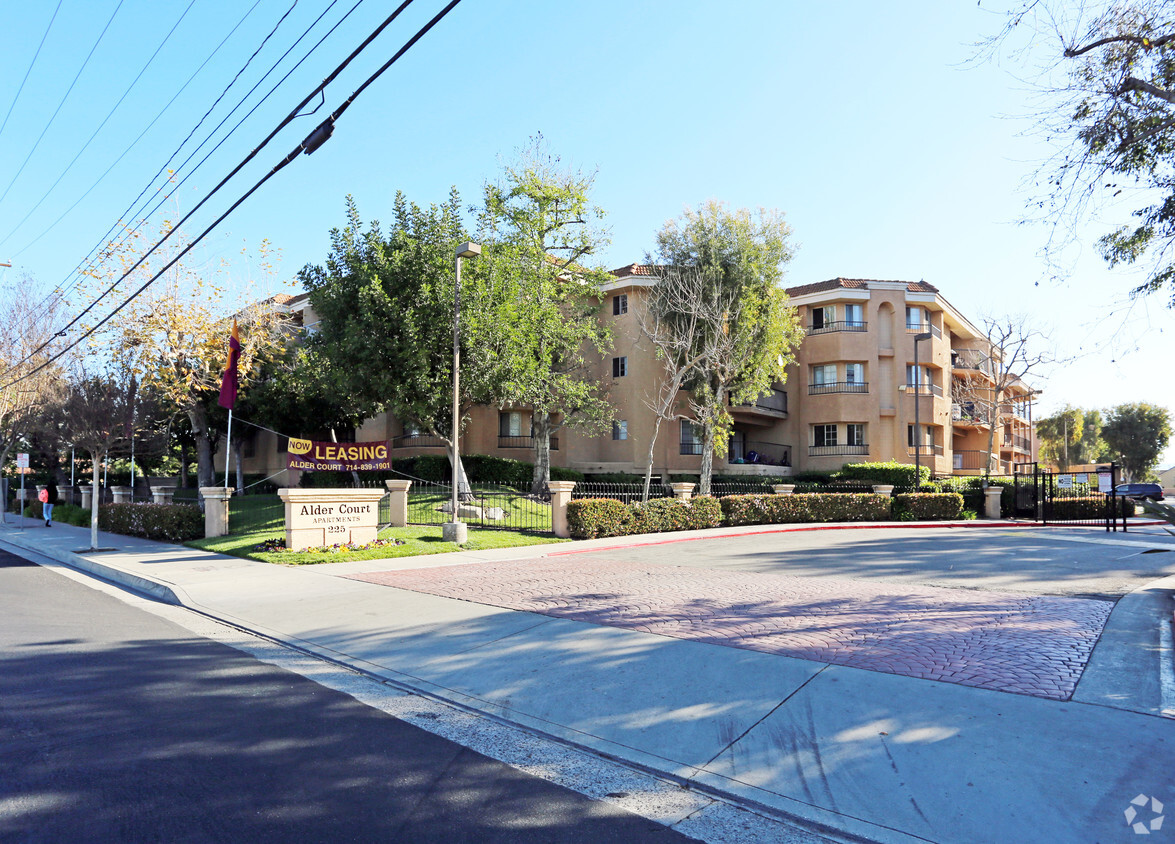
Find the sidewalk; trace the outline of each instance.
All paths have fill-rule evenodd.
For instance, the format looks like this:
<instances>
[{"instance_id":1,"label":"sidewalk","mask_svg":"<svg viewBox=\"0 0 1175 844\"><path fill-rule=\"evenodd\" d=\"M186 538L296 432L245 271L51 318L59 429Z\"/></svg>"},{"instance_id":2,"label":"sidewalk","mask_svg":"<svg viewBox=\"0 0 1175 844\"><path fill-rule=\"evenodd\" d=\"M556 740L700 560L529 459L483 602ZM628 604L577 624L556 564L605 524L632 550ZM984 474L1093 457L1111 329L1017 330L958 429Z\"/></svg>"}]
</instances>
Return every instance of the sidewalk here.
<instances>
[{"instance_id":1,"label":"sidewalk","mask_svg":"<svg viewBox=\"0 0 1175 844\"><path fill-rule=\"evenodd\" d=\"M1174 578L1148 585L1118 601L1070 701L1058 701L877 672L490 606L350 579L353 574L540 558L575 566L575 549L616 547L614 540L292 568L281 567L103 533L104 553L77 552L88 543L88 530L27 520L19 531L12 515L0 529L0 547L31 550L115 582L321 655L410 689L656 771L682 782L834 830L879 841L1136 841L1122 814L1139 793L1175 802L1170 772L1175 764L1175 720L1158 716L1171 683L1160 672L1159 619L1170 618ZM1098 534L1107 543L1171 548L1138 535Z\"/></svg>"}]
</instances>

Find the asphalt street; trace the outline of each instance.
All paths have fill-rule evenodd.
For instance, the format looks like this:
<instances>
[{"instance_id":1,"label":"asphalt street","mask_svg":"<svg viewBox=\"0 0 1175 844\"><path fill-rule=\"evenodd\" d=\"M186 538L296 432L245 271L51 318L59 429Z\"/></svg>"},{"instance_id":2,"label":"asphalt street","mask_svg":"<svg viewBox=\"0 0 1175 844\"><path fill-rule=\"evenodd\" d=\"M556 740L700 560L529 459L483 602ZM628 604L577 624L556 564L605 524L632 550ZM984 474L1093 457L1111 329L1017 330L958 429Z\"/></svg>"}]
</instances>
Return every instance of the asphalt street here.
<instances>
[{"instance_id":1,"label":"asphalt street","mask_svg":"<svg viewBox=\"0 0 1175 844\"><path fill-rule=\"evenodd\" d=\"M353 698L189 632L169 622L11 555L0 551L0 772L0 840L28 842L125 842L158 841L667 842L692 840L666 827L527 774L361 704Z\"/></svg>"},{"instance_id":2,"label":"asphalt street","mask_svg":"<svg viewBox=\"0 0 1175 844\"><path fill-rule=\"evenodd\" d=\"M581 557L747 572L766 572L808 577L850 579L1114 600L1146 583L1175 573L1175 538L1165 533L1108 533L1099 530L1067 529L1063 534L1022 529L914 528L896 531L866 529L793 531L724 538L720 540L673 542L587 552Z\"/></svg>"}]
</instances>

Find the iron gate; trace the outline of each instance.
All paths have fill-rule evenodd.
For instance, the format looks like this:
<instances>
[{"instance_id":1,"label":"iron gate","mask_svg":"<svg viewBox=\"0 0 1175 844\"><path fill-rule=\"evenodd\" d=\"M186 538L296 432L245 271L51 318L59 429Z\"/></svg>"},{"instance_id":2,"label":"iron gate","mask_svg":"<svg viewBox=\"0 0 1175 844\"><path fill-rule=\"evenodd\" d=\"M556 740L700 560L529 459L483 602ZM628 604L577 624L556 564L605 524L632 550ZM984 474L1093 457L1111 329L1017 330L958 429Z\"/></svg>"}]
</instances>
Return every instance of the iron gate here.
<instances>
[{"instance_id":1,"label":"iron gate","mask_svg":"<svg viewBox=\"0 0 1175 844\"><path fill-rule=\"evenodd\" d=\"M1133 502L1116 496L1114 491L1119 481L1119 468L1116 463L1098 467L1096 471L1076 472L1058 472L1043 468L1035 463L1017 464L1014 476L1014 513L1016 517L1032 519L1045 524L1059 524L1104 527L1106 531L1126 530L1127 513L1133 510Z\"/></svg>"}]
</instances>

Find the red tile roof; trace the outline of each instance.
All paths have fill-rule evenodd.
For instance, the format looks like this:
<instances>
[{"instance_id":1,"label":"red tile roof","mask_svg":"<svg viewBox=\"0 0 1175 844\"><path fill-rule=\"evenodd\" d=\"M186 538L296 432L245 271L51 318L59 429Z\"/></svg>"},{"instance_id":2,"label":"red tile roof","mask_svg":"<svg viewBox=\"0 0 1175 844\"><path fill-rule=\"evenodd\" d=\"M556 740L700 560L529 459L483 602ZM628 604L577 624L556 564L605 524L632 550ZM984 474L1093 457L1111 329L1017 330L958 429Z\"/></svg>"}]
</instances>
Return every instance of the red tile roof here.
<instances>
[{"instance_id":1,"label":"red tile roof","mask_svg":"<svg viewBox=\"0 0 1175 844\"><path fill-rule=\"evenodd\" d=\"M652 276L656 274L656 266L633 263L632 264L612 270L612 274L620 278L632 276Z\"/></svg>"},{"instance_id":2,"label":"red tile roof","mask_svg":"<svg viewBox=\"0 0 1175 844\"><path fill-rule=\"evenodd\" d=\"M939 293L937 288L923 281L914 282L888 281L869 279L851 279L838 277L834 279L789 288L785 290L789 296L793 297L839 289L868 289L871 283L892 283L905 284L908 292Z\"/></svg>"}]
</instances>

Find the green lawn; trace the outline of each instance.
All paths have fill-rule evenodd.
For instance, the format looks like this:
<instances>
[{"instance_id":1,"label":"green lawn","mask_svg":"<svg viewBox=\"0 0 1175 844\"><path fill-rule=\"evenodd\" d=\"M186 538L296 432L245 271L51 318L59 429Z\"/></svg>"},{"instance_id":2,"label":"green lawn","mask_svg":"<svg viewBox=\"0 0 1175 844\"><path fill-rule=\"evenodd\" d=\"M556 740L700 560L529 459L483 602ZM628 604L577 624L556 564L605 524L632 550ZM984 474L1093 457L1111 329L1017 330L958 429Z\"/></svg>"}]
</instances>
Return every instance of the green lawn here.
<instances>
[{"instance_id":1,"label":"green lawn","mask_svg":"<svg viewBox=\"0 0 1175 844\"><path fill-rule=\"evenodd\" d=\"M284 538L284 528L279 517L276 528L241 533L223 537L196 540L185 544L191 547L262 562L292 565L300 565L401 557L503 547L514 547L567 541L547 535L516 531L468 527L468 543L463 545L442 541L440 525L412 525L402 528L389 528L379 532L380 539L401 539L404 544L361 551L333 552L292 552L255 550L267 540Z\"/></svg>"}]
</instances>

